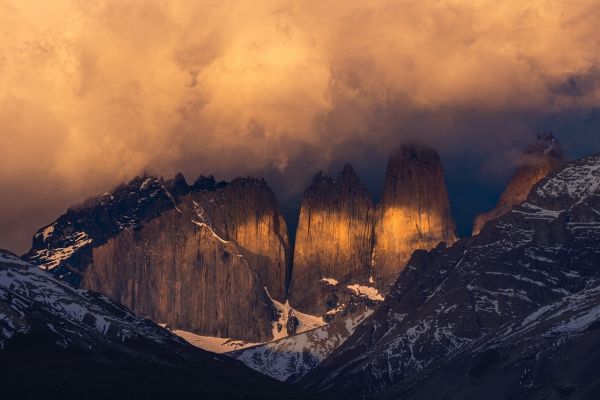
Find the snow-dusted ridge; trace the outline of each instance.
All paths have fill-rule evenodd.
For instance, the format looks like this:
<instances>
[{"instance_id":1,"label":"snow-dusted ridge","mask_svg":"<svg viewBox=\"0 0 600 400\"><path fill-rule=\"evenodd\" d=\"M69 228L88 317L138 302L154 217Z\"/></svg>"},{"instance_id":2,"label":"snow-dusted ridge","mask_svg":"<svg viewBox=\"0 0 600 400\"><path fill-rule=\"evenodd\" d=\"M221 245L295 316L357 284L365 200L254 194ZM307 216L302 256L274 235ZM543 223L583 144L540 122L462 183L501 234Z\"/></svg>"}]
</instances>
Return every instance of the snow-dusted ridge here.
<instances>
[{"instance_id":1,"label":"snow-dusted ridge","mask_svg":"<svg viewBox=\"0 0 600 400\"><path fill-rule=\"evenodd\" d=\"M25 334L42 324L53 332L56 338L56 343L64 347L74 346L79 347L88 347L99 341L103 343L107 340L124 342L138 337L158 343L176 342L183 343L181 339L147 320L133 314L127 309L104 296L80 289L76 289L64 282L54 278L43 270L24 261L9 252L0 251L0 303L5 304L0 309L0 347L5 348L16 334ZM44 317L47 313L51 318Z\"/></svg>"}]
</instances>

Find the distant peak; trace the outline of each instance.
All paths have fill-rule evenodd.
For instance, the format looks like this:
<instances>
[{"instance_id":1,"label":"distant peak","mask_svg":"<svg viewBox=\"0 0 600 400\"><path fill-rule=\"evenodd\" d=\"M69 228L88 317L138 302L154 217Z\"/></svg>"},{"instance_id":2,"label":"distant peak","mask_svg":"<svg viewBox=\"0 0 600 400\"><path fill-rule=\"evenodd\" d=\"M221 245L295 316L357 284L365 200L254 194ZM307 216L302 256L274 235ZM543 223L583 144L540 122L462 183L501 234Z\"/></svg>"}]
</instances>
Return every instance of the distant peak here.
<instances>
[{"instance_id":1,"label":"distant peak","mask_svg":"<svg viewBox=\"0 0 600 400\"><path fill-rule=\"evenodd\" d=\"M183 174L181 173L177 173L174 178L168 180L164 182L165 186L172 194L177 195L181 195L187 193L189 190L189 186Z\"/></svg>"},{"instance_id":2,"label":"distant peak","mask_svg":"<svg viewBox=\"0 0 600 400\"><path fill-rule=\"evenodd\" d=\"M325 172L321 170L314 177L312 183L313 185L318 184L325 182L329 183L333 182L333 178L328 174Z\"/></svg>"},{"instance_id":3,"label":"distant peak","mask_svg":"<svg viewBox=\"0 0 600 400\"><path fill-rule=\"evenodd\" d=\"M346 163L343 168L342 171L342 175L355 174L355 173L354 169L350 163Z\"/></svg>"},{"instance_id":4,"label":"distant peak","mask_svg":"<svg viewBox=\"0 0 600 400\"><path fill-rule=\"evenodd\" d=\"M543 132L536 135L534 139L529 143L524 152L527 155L539 155L559 160L566 161L567 157L565 152L558 140L552 132Z\"/></svg>"},{"instance_id":5,"label":"distant peak","mask_svg":"<svg viewBox=\"0 0 600 400\"><path fill-rule=\"evenodd\" d=\"M213 175L203 176L205 175L200 175L196 180L192 186L193 190L200 191L209 190L207 191L213 190L227 186L229 184L225 181L216 181Z\"/></svg>"}]
</instances>

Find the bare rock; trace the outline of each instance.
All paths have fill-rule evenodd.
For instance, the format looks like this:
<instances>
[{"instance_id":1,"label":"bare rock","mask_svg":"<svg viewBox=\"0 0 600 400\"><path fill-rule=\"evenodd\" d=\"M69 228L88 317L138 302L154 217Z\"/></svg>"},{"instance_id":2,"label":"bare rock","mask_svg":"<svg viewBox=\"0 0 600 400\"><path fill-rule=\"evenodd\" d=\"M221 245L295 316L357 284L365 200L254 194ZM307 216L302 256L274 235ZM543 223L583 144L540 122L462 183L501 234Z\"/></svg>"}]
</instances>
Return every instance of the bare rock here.
<instances>
[{"instance_id":1,"label":"bare rock","mask_svg":"<svg viewBox=\"0 0 600 400\"><path fill-rule=\"evenodd\" d=\"M402 145L393 152L388 163L382 200L378 208L375 229L375 246L372 259L375 282L381 292L387 293L391 284L395 281L414 251L418 249L429 250L444 242L449 245L456 241L455 226L451 214L441 161L436 151L427 147L415 145Z\"/></svg>"}]
</instances>

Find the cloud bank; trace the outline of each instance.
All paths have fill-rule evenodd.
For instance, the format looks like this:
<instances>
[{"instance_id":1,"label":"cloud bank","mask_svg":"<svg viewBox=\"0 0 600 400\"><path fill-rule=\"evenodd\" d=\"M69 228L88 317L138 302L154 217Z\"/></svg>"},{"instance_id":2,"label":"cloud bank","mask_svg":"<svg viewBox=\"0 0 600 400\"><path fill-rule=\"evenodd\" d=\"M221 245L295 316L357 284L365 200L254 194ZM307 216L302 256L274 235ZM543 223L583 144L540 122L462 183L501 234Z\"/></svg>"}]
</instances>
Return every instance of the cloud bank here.
<instances>
[{"instance_id":1,"label":"cloud bank","mask_svg":"<svg viewBox=\"0 0 600 400\"><path fill-rule=\"evenodd\" d=\"M381 167L391 146L402 140L420 140L434 145L450 160L469 154L482 160L477 172L483 175L505 165L512 153L535 128L552 128L543 121L583 117L598 110L600 95L600 12L595 1L433 1L381 1L193 0L55 0L49 3L30 0L0 0L0 205L0 246L25 251L32 232L73 203L148 170L167 176L181 170L191 180L201 173L228 179L241 174L265 175L283 198L299 193L313 173L351 159L367 173Z\"/></svg>"}]
</instances>

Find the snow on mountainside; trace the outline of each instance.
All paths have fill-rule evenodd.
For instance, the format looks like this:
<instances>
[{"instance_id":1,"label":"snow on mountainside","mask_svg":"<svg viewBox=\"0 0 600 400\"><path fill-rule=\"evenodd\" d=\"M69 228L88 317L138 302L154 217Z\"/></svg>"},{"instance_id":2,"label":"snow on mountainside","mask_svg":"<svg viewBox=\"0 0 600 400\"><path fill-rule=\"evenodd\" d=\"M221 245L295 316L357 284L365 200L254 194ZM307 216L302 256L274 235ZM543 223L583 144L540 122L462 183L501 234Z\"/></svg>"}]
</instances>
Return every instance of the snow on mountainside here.
<instances>
[{"instance_id":1,"label":"snow on mountainside","mask_svg":"<svg viewBox=\"0 0 600 400\"><path fill-rule=\"evenodd\" d=\"M55 335L58 346L67 347L73 346L88 348L95 345L96 340L124 342L141 338L161 344L172 342L183 344L182 340L148 321L133 314L124 307L113 302L104 296L83 290L73 288L68 284L53 278L46 272L23 261L10 253L0 252L0 299L2 306L0 313L0 348L5 348L17 334L26 334L42 327Z\"/></svg>"},{"instance_id":2,"label":"snow on mountainside","mask_svg":"<svg viewBox=\"0 0 600 400\"><path fill-rule=\"evenodd\" d=\"M458 350L415 385L408 387L404 385L393 386L382 398L427 399L442 397L452 399L479 398L483 392L488 400L503 400L509 398L538 399L560 398L579 399L596 399L600 388L600 376L595 372L600 359L600 281L594 280L587 284L586 289L542 307L516 322L511 322Z\"/></svg>"},{"instance_id":3,"label":"snow on mountainside","mask_svg":"<svg viewBox=\"0 0 600 400\"><path fill-rule=\"evenodd\" d=\"M275 309L274 311L277 315L272 323L274 341L293 335L312 330L319 327L322 327L325 323L322 318L313 316L299 312L290 307L289 302L283 304L269 297L269 299L272 303ZM260 343L256 343L229 338L215 337L198 335L193 333L182 330L172 330L172 332L198 348L217 353L226 353L255 346L266 345L274 342ZM168 328L167 324L159 324L162 326ZM268 297L268 291L265 289Z\"/></svg>"},{"instance_id":4,"label":"snow on mountainside","mask_svg":"<svg viewBox=\"0 0 600 400\"><path fill-rule=\"evenodd\" d=\"M194 185L188 186L183 176L179 175L175 178L167 181L153 177L137 177L127 184L120 185L111 194L107 193L87 200L83 203L70 209L53 223L39 230L34 236L31 250L24 255L25 259L51 272L62 279L78 285L80 280L80 274L92 260L92 248L104 243L125 229L137 230L143 223L151 220L165 211L176 207L176 197L194 190L212 190L224 186L225 182L216 182L211 178L200 177Z\"/></svg>"},{"instance_id":5,"label":"snow on mountainside","mask_svg":"<svg viewBox=\"0 0 600 400\"><path fill-rule=\"evenodd\" d=\"M361 314L344 319L337 320L330 324L302 333L264 344L233 352L229 354L241 361L251 368L281 381L293 382L304 376L307 372L314 368L334 350L342 344L352 333L358 324L371 314L373 310L368 310Z\"/></svg>"},{"instance_id":6,"label":"snow on mountainside","mask_svg":"<svg viewBox=\"0 0 600 400\"><path fill-rule=\"evenodd\" d=\"M194 346L210 352L222 354L249 347L258 345L259 343L246 342L246 341L227 338L212 337L196 335L196 334L190 332L179 330L173 330L172 332L185 340Z\"/></svg>"},{"instance_id":7,"label":"snow on mountainside","mask_svg":"<svg viewBox=\"0 0 600 400\"><path fill-rule=\"evenodd\" d=\"M111 398L248 399L312 398L310 394L299 392L255 372L228 357L206 352L192 346L179 337L148 320L135 315L126 308L101 295L86 290L76 289L45 271L22 260L9 252L0 250L0 369L0 392L3 398L78 398L101 399Z\"/></svg>"},{"instance_id":8,"label":"snow on mountainside","mask_svg":"<svg viewBox=\"0 0 600 400\"><path fill-rule=\"evenodd\" d=\"M595 155L567 164L560 170L534 186L526 202L499 218L487 223L479 235L461 240L448 249L440 247L430 252L416 251L383 304L354 333L348 340L320 365L301 380L301 384L336 398L367 398L394 388L408 390L434 371L438 365L487 335L495 335L502 326L530 315L569 296L591 296L588 285L600 276L600 155ZM558 325L572 326L578 318L564 314ZM425 381L424 385L435 386L435 382ZM475 385L472 381L463 382L464 386ZM484 396L479 392L475 398Z\"/></svg>"}]
</instances>

